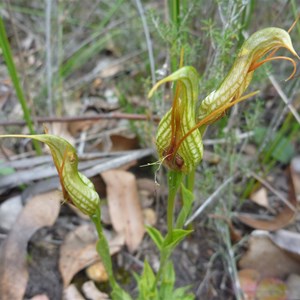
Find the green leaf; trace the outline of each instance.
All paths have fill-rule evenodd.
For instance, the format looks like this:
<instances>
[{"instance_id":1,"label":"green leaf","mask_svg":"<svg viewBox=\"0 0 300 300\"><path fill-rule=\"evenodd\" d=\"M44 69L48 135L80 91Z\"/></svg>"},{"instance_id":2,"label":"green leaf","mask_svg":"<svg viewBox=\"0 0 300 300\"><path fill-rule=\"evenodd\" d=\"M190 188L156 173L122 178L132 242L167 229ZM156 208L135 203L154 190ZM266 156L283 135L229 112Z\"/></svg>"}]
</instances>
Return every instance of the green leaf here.
<instances>
[{"instance_id":1,"label":"green leaf","mask_svg":"<svg viewBox=\"0 0 300 300\"><path fill-rule=\"evenodd\" d=\"M7 166L5 167L0 165L0 176L3 176L13 174L15 173L15 169L11 167ZM3 161L0 161L0 163L3 163Z\"/></svg>"},{"instance_id":2,"label":"green leaf","mask_svg":"<svg viewBox=\"0 0 300 300\"><path fill-rule=\"evenodd\" d=\"M113 300L132 300L132 299L129 294L128 294L123 290L120 288L115 288L111 294Z\"/></svg>"},{"instance_id":3,"label":"green leaf","mask_svg":"<svg viewBox=\"0 0 300 300\"><path fill-rule=\"evenodd\" d=\"M193 230L174 229L171 234L167 236L163 244L163 248L168 248L168 251L172 251L186 236L190 234Z\"/></svg>"},{"instance_id":4,"label":"green leaf","mask_svg":"<svg viewBox=\"0 0 300 300\"><path fill-rule=\"evenodd\" d=\"M161 287L160 285L159 295L161 300L170 300L168 299L177 300L193 300L195 297L191 294L186 292L190 289L190 286L189 286L178 288L174 290L175 279L176 279L173 265L171 261L168 261L163 271L162 276Z\"/></svg>"},{"instance_id":5,"label":"green leaf","mask_svg":"<svg viewBox=\"0 0 300 300\"><path fill-rule=\"evenodd\" d=\"M267 132L267 128L263 127L256 127L254 131L254 140L257 144L261 144L263 141Z\"/></svg>"},{"instance_id":6,"label":"green leaf","mask_svg":"<svg viewBox=\"0 0 300 300\"><path fill-rule=\"evenodd\" d=\"M109 277L113 277L113 272L111 258L108 244L103 234L102 235L99 239L96 245L96 249L104 265L106 271Z\"/></svg>"},{"instance_id":7,"label":"green leaf","mask_svg":"<svg viewBox=\"0 0 300 300\"><path fill-rule=\"evenodd\" d=\"M288 137L284 136L278 132L278 133L272 135L269 143L270 145L266 151L269 153L270 150L270 153L271 157L277 161L285 164L289 162L294 155L295 151L294 145ZM261 144L263 142L266 137L268 129L264 127L259 127L254 130L254 139L257 144Z\"/></svg>"},{"instance_id":8,"label":"green leaf","mask_svg":"<svg viewBox=\"0 0 300 300\"><path fill-rule=\"evenodd\" d=\"M0 15L0 47L2 50L2 54L8 70L11 79L14 86L15 91L23 112L26 123L30 133L33 134L35 133L34 127L29 108L22 89L21 84L17 71L13 58L13 56L4 25L4 23ZM33 142L37 154L41 154L42 152L40 145L35 141Z\"/></svg>"},{"instance_id":9,"label":"green leaf","mask_svg":"<svg viewBox=\"0 0 300 300\"><path fill-rule=\"evenodd\" d=\"M137 300L143 300L147 299L152 300L158 300L158 292L155 285L156 279L155 275L151 267L147 261L145 261L144 265L144 269L142 274L139 278L139 276L135 276L138 281L139 295Z\"/></svg>"},{"instance_id":10,"label":"green leaf","mask_svg":"<svg viewBox=\"0 0 300 300\"><path fill-rule=\"evenodd\" d=\"M152 286L155 282L155 275L151 267L147 261L145 261L144 266L144 268L142 276L145 281L145 282L148 286Z\"/></svg>"},{"instance_id":11,"label":"green leaf","mask_svg":"<svg viewBox=\"0 0 300 300\"><path fill-rule=\"evenodd\" d=\"M293 156L294 156L295 152L294 146L289 139L285 137L281 137L280 141L278 143L272 153L272 157L278 161L285 164L289 163Z\"/></svg>"},{"instance_id":12,"label":"green leaf","mask_svg":"<svg viewBox=\"0 0 300 300\"><path fill-rule=\"evenodd\" d=\"M166 265L164 269L163 268L162 279L161 284L159 292L160 299L173 299L173 297L172 297L175 280L175 273L173 265L171 261L169 261Z\"/></svg>"},{"instance_id":13,"label":"green leaf","mask_svg":"<svg viewBox=\"0 0 300 300\"><path fill-rule=\"evenodd\" d=\"M181 187L182 194L183 204L182 208L178 216L176 223L176 228L182 228L186 219L190 212L194 197L193 193L189 190L182 184Z\"/></svg>"},{"instance_id":14,"label":"green leaf","mask_svg":"<svg viewBox=\"0 0 300 300\"><path fill-rule=\"evenodd\" d=\"M187 294L187 290L188 290L191 288L188 286L184 287L182 287L177 289L174 291L172 299L177 300L194 300L195 298L195 296L190 293L191 294Z\"/></svg>"},{"instance_id":15,"label":"green leaf","mask_svg":"<svg viewBox=\"0 0 300 300\"><path fill-rule=\"evenodd\" d=\"M161 250L163 245L164 239L160 232L156 228L148 226L146 228L147 233L148 233L152 240L156 245L159 250Z\"/></svg>"}]
</instances>

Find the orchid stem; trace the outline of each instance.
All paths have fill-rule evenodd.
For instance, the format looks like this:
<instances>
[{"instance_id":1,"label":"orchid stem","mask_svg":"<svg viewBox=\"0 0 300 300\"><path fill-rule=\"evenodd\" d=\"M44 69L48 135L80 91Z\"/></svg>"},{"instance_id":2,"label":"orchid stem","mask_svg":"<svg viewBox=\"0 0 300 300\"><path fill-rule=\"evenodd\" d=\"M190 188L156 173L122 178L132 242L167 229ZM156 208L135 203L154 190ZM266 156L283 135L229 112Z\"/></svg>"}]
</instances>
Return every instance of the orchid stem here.
<instances>
[{"instance_id":1,"label":"orchid stem","mask_svg":"<svg viewBox=\"0 0 300 300\"><path fill-rule=\"evenodd\" d=\"M193 192L194 188L195 180L195 170L193 170L193 171L189 173L186 177L186 187L189 191Z\"/></svg>"},{"instance_id":2,"label":"orchid stem","mask_svg":"<svg viewBox=\"0 0 300 300\"><path fill-rule=\"evenodd\" d=\"M172 238L173 227L174 219L174 208L176 196L178 190L182 180L182 176L183 176L182 172L173 171L169 171L168 174L168 184L169 190L168 199L167 214L168 238Z\"/></svg>"},{"instance_id":3,"label":"orchid stem","mask_svg":"<svg viewBox=\"0 0 300 300\"><path fill-rule=\"evenodd\" d=\"M112 300L132 300L132 299L129 294L122 289L117 282L115 278L113 273L112 262L110 254L109 245L103 231L101 223L101 212L100 207L97 207L95 214L91 216L91 220L95 225L98 235L99 239L96 246L96 249L100 257L103 264L108 275L110 285L112 289L112 294L111 292Z\"/></svg>"},{"instance_id":4,"label":"orchid stem","mask_svg":"<svg viewBox=\"0 0 300 300\"><path fill-rule=\"evenodd\" d=\"M98 239L97 247L97 251L103 263L109 278L110 286L114 289L118 286L114 277L112 269L112 263L110 254L109 250L109 246L101 225L101 213L100 208L98 208L95 214L91 216L91 219L94 224L95 225L99 240Z\"/></svg>"}]
</instances>

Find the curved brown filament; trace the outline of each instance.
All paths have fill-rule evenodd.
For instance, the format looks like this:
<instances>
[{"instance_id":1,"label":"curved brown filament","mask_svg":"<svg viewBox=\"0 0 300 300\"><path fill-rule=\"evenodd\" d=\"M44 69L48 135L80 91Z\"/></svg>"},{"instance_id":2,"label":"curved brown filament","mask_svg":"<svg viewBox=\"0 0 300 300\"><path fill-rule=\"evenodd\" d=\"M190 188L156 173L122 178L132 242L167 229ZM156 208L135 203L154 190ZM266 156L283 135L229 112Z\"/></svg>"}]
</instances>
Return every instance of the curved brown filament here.
<instances>
[{"instance_id":1,"label":"curved brown filament","mask_svg":"<svg viewBox=\"0 0 300 300\"><path fill-rule=\"evenodd\" d=\"M299 20L300 18L300 12L297 17L293 23L290 27L287 32L290 33L292 31Z\"/></svg>"},{"instance_id":2,"label":"curved brown filament","mask_svg":"<svg viewBox=\"0 0 300 300\"><path fill-rule=\"evenodd\" d=\"M273 60L280 59L288 60L288 61L292 62L294 69L292 73L285 81L287 81L293 78L296 72L296 65L295 61L291 58L283 56L280 56L274 57L275 53L281 48L279 47L271 51L271 53L263 60L255 64L250 67L249 71L252 71L266 62ZM299 20L300 18L300 12L297 17L293 23L287 31L289 33L292 31ZM297 53L294 53L294 55L296 55L299 60L300 58Z\"/></svg>"},{"instance_id":3,"label":"curved brown filament","mask_svg":"<svg viewBox=\"0 0 300 300\"><path fill-rule=\"evenodd\" d=\"M55 163L59 177L60 182L62 189L63 196L65 201L72 203L73 203L69 196L67 191L64 185L63 178L63 172L65 165L65 164L67 157L67 146L64 152L61 166L57 167L56 163Z\"/></svg>"},{"instance_id":4,"label":"curved brown filament","mask_svg":"<svg viewBox=\"0 0 300 300\"><path fill-rule=\"evenodd\" d=\"M180 111L178 111L178 107L179 97L182 88L182 84L179 80L176 85L175 95L173 100L171 118L171 140L170 145L168 150L167 148L166 158L169 157L172 152L173 149L176 145L177 136L179 132L178 127L179 129L180 123ZM181 49L180 57L180 61L179 68L182 68L183 64L184 52L184 48Z\"/></svg>"},{"instance_id":5,"label":"curved brown filament","mask_svg":"<svg viewBox=\"0 0 300 300\"><path fill-rule=\"evenodd\" d=\"M255 92L250 93L231 102L230 102L223 106L215 110L200 121L183 136L176 145L172 154L172 159L174 159L179 148L182 143L192 132L196 130L200 127L204 125L209 123L212 120L218 115L234 105L247 99L259 93L259 91L255 91Z\"/></svg>"},{"instance_id":6,"label":"curved brown filament","mask_svg":"<svg viewBox=\"0 0 300 300\"><path fill-rule=\"evenodd\" d=\"M289 77L285 80L287 81L294 77L295 74L297 70L296 62L292 58L284 56L280 56L270 57L268 55L268 57L261 61L255 63L250 66L249 71L249 72L253 71L265 63L269 61L271 61L279 59L290 61L293 65L293 71ZM277 52L277 49L276 50Z\"/></svg>"}]
</instances>

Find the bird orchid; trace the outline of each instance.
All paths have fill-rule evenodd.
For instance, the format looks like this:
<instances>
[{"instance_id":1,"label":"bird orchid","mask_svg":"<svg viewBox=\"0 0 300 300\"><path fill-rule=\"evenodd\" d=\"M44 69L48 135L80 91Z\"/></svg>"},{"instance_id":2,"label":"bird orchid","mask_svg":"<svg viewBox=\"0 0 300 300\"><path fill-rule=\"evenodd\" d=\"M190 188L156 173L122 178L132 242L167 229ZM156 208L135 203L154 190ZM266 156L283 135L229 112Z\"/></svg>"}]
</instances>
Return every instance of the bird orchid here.
<instances>
[{"instance_id":1,"label":"bird orchid","mask_svg":"<svg viewBox=\"0 0 300 300\"><path fill-rule=\"evenodd\" d=\"M161 160L169 169L186 173L193 171L202 158L203 154L202 133L207 125L214 122L222 116L227 109L239 102L254 96L257 92L253 92L243 96L252 79L254 71L263 64L272 60L282 59L290 61L293 65L294 69L292 73L288 79L292 78L296 71L296 62L291 58L283 56L274 56L275 52L280 48L285 48L291 52L294 56L299 57L294 49L288 32L280 28L270 27L258 31L252 35L244 42L230 71L218 88L207 96L199 105L198 111L196 111L196 106L198 101L199 89L199 76L196 70L190 66L186 66L182 67L167 77L156 83L149 93L150 98L156 89L162 84L168 82L177 81L172 107L165 115L160 122L158 127L156 139L156 144L159 156ZM263 58L267 53L270 53L267 57Z\"/></svg>"}]
</instances>

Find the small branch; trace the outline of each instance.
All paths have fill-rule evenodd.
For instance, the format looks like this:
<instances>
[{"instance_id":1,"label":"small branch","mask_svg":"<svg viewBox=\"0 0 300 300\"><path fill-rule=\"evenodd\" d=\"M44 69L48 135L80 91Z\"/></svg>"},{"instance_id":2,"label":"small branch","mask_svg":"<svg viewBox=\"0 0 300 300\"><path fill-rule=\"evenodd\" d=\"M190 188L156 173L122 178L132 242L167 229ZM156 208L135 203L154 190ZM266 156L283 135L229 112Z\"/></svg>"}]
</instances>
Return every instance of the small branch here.
<instances>
[{"instance_id":1,"label":"small branch","mask_svg":"<svg viewBox=\"0 0 300 300\"><path fill-rule=\"evenodd\" d=\"M273 75L269 75L268 77L276 91L288 108L295 118L298 123L300 124L300 116L299 114L295 108L290 102L290 101L280 86L277 81L274 77Z\"/></svg>"},{"instance_id":2,"label":"small branch","mask_svg":"<svg viewBox=\"0 0 300 300\"><path fill-rule=\"evenodd\" d=\"M155 71L155 67L153 51L152 43L150 35L149 30L145 16L144 10L142 4L140 0L135 0L138 11L140 15L143 27L147 45L151 72L152 82L153 86L155 84L156 80Z\"/></svg>"},{"instance_id":3,"label":"small branch","mask_svg":"<svg viewBox=\"0 0 300 300\"><path fill-rule=\"evenodd\" d=\"M205 139L203 140L203 144L207 146L209 145L224 144L228 143L228 137L224 138L216 139ZM241 134L236 134L233 138L237 140L239 142L244 139L248 139L254 136L254 131L248 131L250 132L239 133Z\"/></svg>"},{"instance_id":4,"label":"small branch","mask_svg":"<svg viewBox=\"0 0 300 300\"><path fill-rule=\"evenodd\" d=\"M97 175L102 172L122 166L128 163L154 154L154 150L150 148L134 150L119 156L115 157L111 157L105 160L97 161L92 161L87 164L85 163L79 165L79 171L88 177L91 177ZM55 176L57 177L57 172L56 168L52 165L41 165L34 168L29 169L23 170L17 172L9 175L5 175L1 177L0 186L0 195L2 189L6 190L6 189L15 187L22 184L26 184L30 183L35 180L39 180ZM82 165L86 167L83 170ZM2 167L1 163L0 170ZM47 157L44 158L47 160Z\"/></svg>"},{"instance_id":5,"label":"small branch","mask_svg":"<svg viewBox=\"0 0 300 300\"><path fill-rule=\"evenodd\" d=\"M53 115L54 111L53 110L52 87L52 63L51 42L51 18L52 4L51 6L52 1L50 0L46 0L45 7L45 16L46 14L45 23L45 29L46 49L46 73L47 93L47 101L48 111L50 115Z\"/></svg>"},{"instance_id":6,"label":"small branch","mask_svg":"<svg viewBox=\"0 0 300 300\"><path fill-rule=\"evenodd\" d=\"M153 117L147 115L137 114L131 114L115 112L111 112L113 113L109 113L89 116L88 115L84 116L76 116L54 117L38 117L34 119L33 120L34 123L50 123L57 122L57 123L85 121L97 121L107 119L123 119L141 121L148 121L153 120L157 122L161 119L157 116L153 116ZM26 122L22 120L7 120L5 121L0 121L0 126L22 126L26 124Z\"/></svg>"},{"instance_id":7,"label":"small branch","mask_svg":"<svg viewBox=\"0 0 300 300\"><path fill-rule=\"evenodd\" d=\"M295 213L296 209L281 193L273 187L272 187L270 183L258 175L251 171L250 170L250 175L256 179L258 181L270 191L275 195L287 206L293 211L294 211Z\"/></svg>"},{"instance_id":8,"label":"small branch","mask_svg":"<svg viewBox=\"0 0 300 300\"><path fill-rule=\"evenodd\" d=\"M215 198L216 198L227 185L232 182L235 177L236 176L231 176L219 186L217 190L212 193L206 200L197 210L185 223L184 226L187 226L204 211L205 211L205 209L214 203Z\"/></svg>"}]
</instances>

